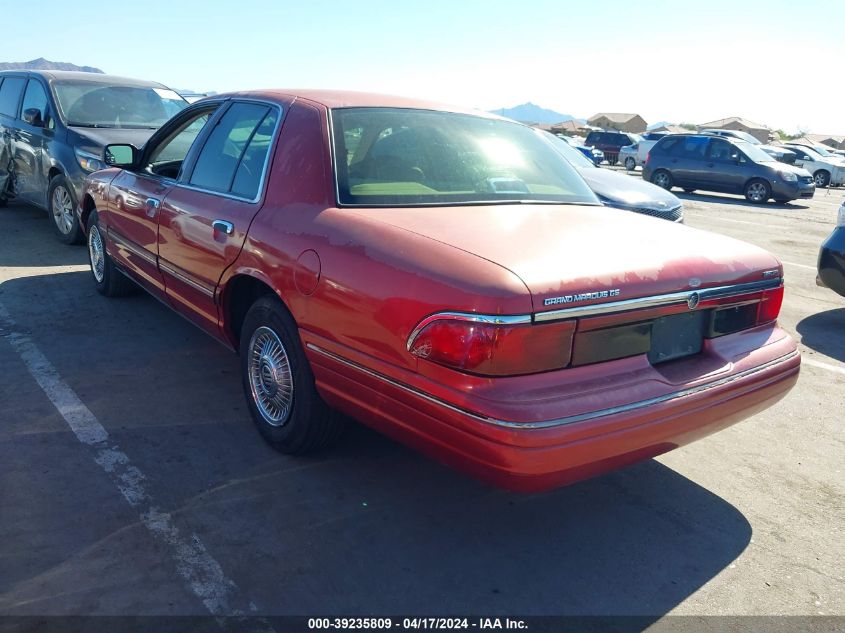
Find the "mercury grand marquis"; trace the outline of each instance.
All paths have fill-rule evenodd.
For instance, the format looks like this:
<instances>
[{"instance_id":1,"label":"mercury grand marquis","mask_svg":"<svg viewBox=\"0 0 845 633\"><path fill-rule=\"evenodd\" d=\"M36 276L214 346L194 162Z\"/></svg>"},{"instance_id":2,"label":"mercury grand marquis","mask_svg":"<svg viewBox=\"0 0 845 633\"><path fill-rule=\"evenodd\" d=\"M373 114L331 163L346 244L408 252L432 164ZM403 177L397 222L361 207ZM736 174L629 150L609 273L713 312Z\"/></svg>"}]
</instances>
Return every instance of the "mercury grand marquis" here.
<instances>
[{"instance_id":1,"label":"mercury grand marquis","mask_svg":"<svg viewBox=\"0 0 845 633\"><path fill-rule=\"evenodd\" d=\"M800 362L795 342L776 324L784 292L781 262L764 250L723 236L602 206L574 168L530 128L490 114L411 99L346 92L278 90L221 95L201 100L180 111L140 148L117 144L106 147L107 169L89 175L77 213L86 232L94 283L101 294L116 297L139 285L240 355L243 386L253 420L266 440L285 453L312 452L337 437L345 414L433 457L501 486L522 491L549 489L667 452L759 412L785 395L797 380Z\"/></svg>"}]
</instances>

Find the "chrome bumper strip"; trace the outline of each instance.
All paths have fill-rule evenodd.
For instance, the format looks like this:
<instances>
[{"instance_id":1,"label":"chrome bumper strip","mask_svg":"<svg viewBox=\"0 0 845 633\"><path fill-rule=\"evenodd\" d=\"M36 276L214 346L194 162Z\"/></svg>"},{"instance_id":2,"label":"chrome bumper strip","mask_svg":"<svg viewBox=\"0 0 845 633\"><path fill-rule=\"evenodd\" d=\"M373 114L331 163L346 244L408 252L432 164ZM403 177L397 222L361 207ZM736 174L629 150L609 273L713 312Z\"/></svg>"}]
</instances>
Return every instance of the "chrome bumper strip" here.
<instances>
[{"instance_id":1,"label":"chrome bumper strip","mask_svg":"<svg viewBox=\"0 0 845 633\"><path fill-rule=\"evenodd\" d=\"M783 280L779 278L762 281L700 289L617 301L593 305L566 308L545 312L535 313L533 321L538 322L593 316L639 309L684 303L694 294L698 294L700 301L737 295L763 290L776 288L783 284Z\"/></svg>"},{"instance_id":2,"label":"chrome bumper strip","mask_svg":"<svg viewBox=\"0 0 845 633\"><path fill-rule=\"evenodd\" d=\"M491 418L457 406L365 367L355 362L323 349L311 343L307 343L306 348L382 381L424 400L469 417L477 421L501 427L516 429L537 429L558 427L640 409L696 394L734 382L765 370L773 366L790 360L798 356L800 352L796 350L760 365L705 384L641 401L566 417L535 422L514 422Z\"/></svg>"}]
</instances>

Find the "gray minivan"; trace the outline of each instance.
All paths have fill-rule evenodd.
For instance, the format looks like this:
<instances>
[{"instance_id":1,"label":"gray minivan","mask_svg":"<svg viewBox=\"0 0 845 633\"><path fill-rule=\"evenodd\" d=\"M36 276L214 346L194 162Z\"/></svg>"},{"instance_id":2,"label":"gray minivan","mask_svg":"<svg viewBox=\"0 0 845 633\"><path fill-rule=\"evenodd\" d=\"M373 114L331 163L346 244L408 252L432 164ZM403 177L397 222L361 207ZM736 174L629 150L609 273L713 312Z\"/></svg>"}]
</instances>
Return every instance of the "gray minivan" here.
<instances>
[{"instance_id":1,"label":"gray minivan","mask_svg":"<svg viewBox=\"0 0 845 633\"><path fill-rule=\"evenodd\" d=\"M752 203L763 203L773 197L779 203L801 198L812 198L815 191L815 185L812 175L802 168L778 162L771 156L756 146L741 140L710 135L683 134L665 136L649 152L642 173L643 178L666 189L676 186L690 193L698 189L719 192L741 194Z\"/></svg>"},{"instance_id":2,"label":"gray minivan","mask_svg":"<svg viewBox=\"0 0 845 633\"><path fill-rule=\"evenodd\" d=\"M95 73L60 71L13 71L0 71L0 206L11 197L49 211L57 237L65 243L79 243L82 236L75 210L86 175L104 167L103 150L108 143L129 143L140 146L168 119L188 104L183 98L162 84Z\"/></svg>"}]
</instances>

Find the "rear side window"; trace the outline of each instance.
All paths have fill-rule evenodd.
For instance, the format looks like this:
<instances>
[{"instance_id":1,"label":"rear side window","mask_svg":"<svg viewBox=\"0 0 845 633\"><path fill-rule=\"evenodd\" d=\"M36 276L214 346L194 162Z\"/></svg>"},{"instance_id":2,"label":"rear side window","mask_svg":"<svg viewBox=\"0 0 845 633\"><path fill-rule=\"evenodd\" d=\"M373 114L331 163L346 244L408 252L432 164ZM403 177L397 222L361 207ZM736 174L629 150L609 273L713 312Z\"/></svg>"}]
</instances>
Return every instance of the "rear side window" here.
<instances>
[{"instance_id":1,"label":"rear side window","mask_svg":"<svg viewBox=\"0 0 845 633\"><path fill-rule=\"evenodd\" d=\"M189 181L191 185L221 192L231 192L250 198L255 197L275 124L276 113L268 120L272 110L269 106L251 103L234 103L219 121L202 148Z\"/></svg>"},{"instance_id":2,"label":"rear side window","mask_svg":"<svg viewBox=\"0 0 845 633\"><path fill-rule=\"evenodd\" d=\"M231 192L249 199L254 199L258 194L262 173L273 138L273 133L279 116L275 109L271 109L257 128L244 153L235 175Z\"/></svg>"},{"instance_id":3,"label":"rear side window","mask_svg":"<svg viewBox=\"0 0 845 633\"><path fill-rule=\"evenodd\" d=\"M680 141L680 137L667 137L657 142L651 151L656 154L668 154L672 153L675 147Z\"/></svg>"},{"instance_id":4,"label":"rear side window","mask_svg":"<svg viewBox=\"0 0 845 633\"><path fill-rule=\"evenodd\" d=\"M671 155L683 158L692 159L704 159L707 146L709 139L705 137L687 136L679 138L679 142L672 146Z\"/></svg>"},{"instance_id":5,"label":"rear side window","mask_svg":"<svg viewBox=\"0 0 845 633\"><path fill-rule=\"evenodd\" d=\"M12 117L17 116L17 108L26 79L18 77L6 77L0 87L0 114Z\"/></svg>"}]
</instances>

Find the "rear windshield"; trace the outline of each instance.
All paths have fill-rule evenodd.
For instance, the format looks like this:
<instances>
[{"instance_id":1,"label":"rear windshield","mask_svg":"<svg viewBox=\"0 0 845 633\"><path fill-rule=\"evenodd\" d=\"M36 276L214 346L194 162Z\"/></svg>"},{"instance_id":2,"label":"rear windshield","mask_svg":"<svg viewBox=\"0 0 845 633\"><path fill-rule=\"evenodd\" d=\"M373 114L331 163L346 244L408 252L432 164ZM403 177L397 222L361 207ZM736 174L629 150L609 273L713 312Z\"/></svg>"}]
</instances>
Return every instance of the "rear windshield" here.
<instances>
[{"instance_id":1,"label":"rear windshield","mask_svg":"<svg viewBox=\"0 0 845 633\"><path fill-rule=\"evenodd\" d=\"M52 84L60 110L67 125L81 127L154 129L159 127L175 114L188 105L186 101L172 90L154 87L110 85L92 81L57 81Z\"/></svg>"},{"instance_id":2,"label":"rear windshield","mask_svg":"<svg viewBox=\"0 0 845 633\"><path fill-rule=\"evenodd\" d=\"M332 118L338 198L339 204L365 206L405 206L521 202L577 203L598 204L597 199L577 172L561 155L530 128L517 123L475 116L425 110L385 108L344 108L332 110Z\"/></svg>"}]
</instances>

